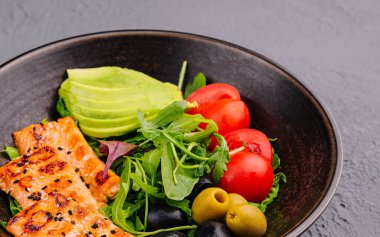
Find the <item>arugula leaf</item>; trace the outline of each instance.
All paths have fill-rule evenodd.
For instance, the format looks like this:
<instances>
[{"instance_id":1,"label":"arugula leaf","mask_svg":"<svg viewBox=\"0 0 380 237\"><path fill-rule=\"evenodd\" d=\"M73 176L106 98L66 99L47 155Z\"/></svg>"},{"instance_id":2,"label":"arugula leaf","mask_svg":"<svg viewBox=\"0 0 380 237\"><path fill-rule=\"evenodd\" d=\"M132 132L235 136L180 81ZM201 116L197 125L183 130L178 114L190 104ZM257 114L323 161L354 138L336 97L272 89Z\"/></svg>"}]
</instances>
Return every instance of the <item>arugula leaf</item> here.
<instances>
[{"instance_id":1,"label":"arugula leaf","mask_svg":"<svg viewBox=\"0 0 380 237\"><path fill-rule=\"evenodd\" d=\"M125 223L127 227L128 225L128 228L135 230L135 226L133 222L130 220L126 220ZM135 232L133 233L137 233L136 234L140 232L133 231Z\"/></svg>"},{"instance_id":2,"label":"arugula leaf","mask_svg":"<svg viewBox=\"0 0 380 237\"><path fill-rule=\"evenodd\" d=\"M170 123L176 120L182 116L187 106L187 102L184 100L180 101L177 101L172 103L159 112L157 116L151 122L154 126L155 127L164 127L168 125Z\"/></svg>"},{"instance_id":3,"label":"arugula leaf","mask_svg":"<svg viewBox=\"0 0 380 237\"><path fill-rule=\"evenodd\" d=\"M153 185L156 183L157 179L157 170L160 163L161 158L162 154L162 149L157 148L157 149L152 150L145 153L142 158L142 165L149 178L151 179L151 184Z\"/></svg>"},{"instance_id":4,"label":"arugula leaf","mask_svg":"<svg viewBox=\"0 0 380 237\"><path fill-rule=\"evenodd\" d=\"M16 215L16 214L22 210L22 209L21 205L13 198L14 197L8 196L9 201L10 209L12 216Z\"/></svg>"},{"instance_id":5,"label":"arugula leaf","mask_svg":"<svg viewBox=\"0 0 380 237\"><path fill-rule=\"evenodd\" d=\"M133 133L132 136L130 136L123 141L127 143L136 144L144 141L147 139L142 135L144 134L138 133ZM130 135L129 133L128 135Z\"/></svg>"},{"instance_id":6,"label":"arugula leaf","mask_svg":"<svg viewBox=\"0 0 380 237\"><path fill-rule=\"evenodd\" d=\"M11 160L17 159L15 158L19 157L19 153L18 149L10 146L5 146L4 150L1 152L5 153Z\"/></svg>"},{"instance_id":7,"label":"arugula leaf","mask_svg":"<svg viewBox=\"0 0 380 237\"><path fill-rule=\"evenodd\" d=\"M164 143L167 139L164 138L162 132L159 128L165 126L181 117L184 113L184 111L187 106L187 101L176 101L171 104L159 112L156 118L150 122L146 121L142 113L138 113L138 117L141 127L137 131L142 133L146 139L152 140L155 146L159 147L161 143Z\"/></svg>"},{"instance_id":8,"label":"arugula leaf","mask_svg":"<svg viewBox=\"0 0 380 237\"><path fill-rule=\"evenodd\" d=\"M182 200L190 194L195 184L198 182L199 178L194 177L193 169L186 169L181 167L177 167L177 170L174 178L173 172L175 167L173 153L168 143L162 144L163 154L161 158L161 167L162 179L165 193L168 198L175 200ZM174 182L176 178L177 182Z\"/></svg>"},{"instance_id":9,"label":"arugula leaf","mask_svg":"<svg viewBox=\"0 0 380 237\"><path fill-rule=\"evenodd\" d=\"M193 82L192 83L188 83L185 89L184 98L186 98L192 93L198 89L205 86L206 84L206 78L204 74L202 73L198 73L193 80Z\"/></svg>"},{"instance_id":10,"label":"arugula leaf","mask_svg":"<svg viewBox=\"0 0 380 237\"><path fill-rule=\"evenodd\" d=\"M278 195L280 184L279 186L281 179L285 184L286 182L286 177L284 173L280 172L276 174L275 175L274 182L272 187L267 197L260 203L253 203L253 205L257 206L261 211L265 212L268 206L269 205L270 205L277 196Z\"/></svg>"},{"instance_id":11,"label":"arugula leaf","mask_svg":"<svg viewBox=\"0 0 380 237\"><path fill-rule=\"evenodd\" d=\"M101 213L109 219L112 219L112 206L108 205L107 205L103 207L99 207L98 210Z\"/></svg>"},{"instance_id":12,"label":"arugula leaf","mask_svg":"<svg viewBox=\"0 0 380 237\"><path fill-rule=\"evenodd\" d=\"M159 189L150 185L144 183L139 177L139 176L134 173L131 173L130 176L131 180L135 183L146 193L150 195L158 198L162 198L165 197L165 194L161 193L159 193Z\"/></svg>"},{"instance_id":13,"label":"arugula leaf","mask_svg":"<svg viewBox=\"0 0 380 237\"><path fill-rule=\"evenodd\" d=\"M70 113L66 107L66 106L62 97L60 96L59 95L58 101L56 107L57 110L61 117L65 117L70 115Z\"/></svg>"},{"instance_id":14,"label":"arugula leaf","mask_svg":"<svg viewBox=\"0 0 380 237\"><path fill-rule=\"evenodd\" d=\"M206 119L199 114L194 115L184 114L176 120L171 123L168 127L163 130L171 134L178 139L187 142L203 141L205 139L210 137L213 133L217 131L218 128L216 124L213 120ZM198 127L200 123L206 123L207 125L206 130L195 131Z\"/></svg>"},{"instance_id":15,"label":"arugula leaf","mask_svg":"<svg viewBox=\"0 0 380 237\"><path fill-rule=\"evenodd\" d=\"M136 215L135 225L135 229L138 231L144 230L145 228L139 217Z\"/></svg>"},{"instance_id":16,"label":"arugula leaf","mask_svg":"<svg viewBox=\"0 0 380 237\"><path fill-rule=\"evenodd\" d=\"M201 122L205 120L200 114L191 115L187 114L184 114L176 120L169 124L169 125L166 129L169 133L174 134L178 134L178 135L191 132L195 130Z\"/></svg>"},{"instance_id":17,"label":"arugula leaf","mask_svg":"<svg viewBox=\"0 0 380 237\"><path fill-rule=\"evenodd\" d=\"M112 206L112 221L122 229L133 234L135 234L134 228L133 224L127 222L126 217L127 219L127 212L123 209L124 203L128 195L128 194L130 187L131 162L128 158L125 163L125 167L123 172L120 178L120 189L118 193L117 194Z\"/></svg>"},{"instance_id":18,"label":"arugula leaf","mask_svg":"<svg viewBox=\"0 0 380 237\"><path fill-rule=\"evenodd\" d=\"M212 174L213 175L213 179L216 184L219 183L220 179L223 177L224 173L227 169L227 164L230 160L229 151L227 144L223 136L222 136L218 134L214 134L215 137L218 141L220 145L216 147L214 153L210 158L209 163L211 167L213 162L214 163L215 163Z\"/></svg>"},{"instance_id":19,"label":"arugula leaf","mask_svg":"<svg viewBox=\"0 0 380 237\"><path fill-rule=\"evenodd\" d=\"M214 133L218 130L217 124L212 120L203 119L202 122L206 123L208 124L205 130L203 130L196 132L185 133L179 138L182 140L188 142L201 141L208 138Z\"/></svg>"},{"instance_id":20,"label":"arugula leaf","mask_svg":"<svg viewBox=\"0 0 380 237\"><path fill-rule=\"evenodd\" d=\"M137 130L137 132L141 132L145 138L149 138L143 133L150 132L150 130L157 128L156 127L153 123L149 122L145 119L145 115L140 111L137 112L137 117L139 121L140 125L140 129Z\"/></svg>"},{"instance_id":21,"label":"arugula leaf","mask_svg":"<svg viewBox=\"0 0 380 237\"><path fill-rule=\"evenodd\" d=\"M132 182L131 181L132 186L132 190L136 191L136 192L140 190L141 188L140 183L140 181L143 185L144 183L141 179L143 176L142 172L138 169L134 169L136 170L130 175ZM134 178L131 177L133 176Z\"/></svg>"},{"instance_id":22,"label":"arugula leaf","mask_svg":"<svg viewBox=\"0 0 380 237\"><path fill-rule=\"evenodd\" d=\"M126 216L126 218L128 218L132 215L134 214L144 205L145 201L146 200L144 200L138 199L140 200L135 200L134 203L128 202L126 202L124 206L126 206L128 210L128 212Z\"/></svg>"}]
</instances>

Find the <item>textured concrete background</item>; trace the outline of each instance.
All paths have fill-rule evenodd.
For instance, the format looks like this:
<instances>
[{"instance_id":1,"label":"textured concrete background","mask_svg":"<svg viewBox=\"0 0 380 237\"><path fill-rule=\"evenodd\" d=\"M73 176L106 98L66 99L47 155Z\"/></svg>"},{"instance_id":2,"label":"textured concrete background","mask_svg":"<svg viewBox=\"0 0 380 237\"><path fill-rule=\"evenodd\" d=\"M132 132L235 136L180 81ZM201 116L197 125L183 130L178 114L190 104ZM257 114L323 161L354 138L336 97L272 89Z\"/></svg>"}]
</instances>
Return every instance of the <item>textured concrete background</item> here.
<instances>
[{"instance_id":1,"label":"textured concrete background","mask_svg":"<svg viewBox=\"0 0 380 237\"><path fill-rule=\"evenodd\" d=\"M229 1L225 0L203 1L101 1L46 0L30 1L0 0L0 64L25 51L56 40L85 33L121 29L161 29L187 32L205 35L228 41L256 51L280 63L291 71L317 95L334 116L341 131L344 151L344 171L336 194L325 212L303 236L380 236L380 145L380 0L362 0L306 1L302 0L262 1Z\"/></svg>"}]
</instances>

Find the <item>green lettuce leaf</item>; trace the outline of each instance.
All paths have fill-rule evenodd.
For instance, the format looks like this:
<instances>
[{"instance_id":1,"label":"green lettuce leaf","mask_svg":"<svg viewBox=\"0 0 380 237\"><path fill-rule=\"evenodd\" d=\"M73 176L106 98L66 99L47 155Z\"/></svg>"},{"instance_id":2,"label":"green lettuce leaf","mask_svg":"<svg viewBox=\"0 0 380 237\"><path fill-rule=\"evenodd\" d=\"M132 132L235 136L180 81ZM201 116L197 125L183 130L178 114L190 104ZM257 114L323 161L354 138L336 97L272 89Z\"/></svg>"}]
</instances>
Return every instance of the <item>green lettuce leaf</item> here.
<instances>
[{"instance_id":1,"label":"green lettuce leaf","mask_svg":"<svg viewBox=\"0 0 380 237\"><path fill-rule=\"evenodd\" d=\"M277 196L279 191L280 185L280 181L284 181L282 182L286 183L286 177L284 173L280 172L276 174L275 175L274 182L272 187L267 197L260 203L252 203L256 206L262 211L265 212L268 206L269 205L270 205Z\"/></svg>"},{"instance_id":2,"label":"green lettuce leaf","mask_svg":"<svg viewBox=\"0 0 380 237\"><path fill-rule=\"evenodd\" d=\"M280 166L280 158L273 148L272 149L273 154L272 167L274 171Z\"/></svg>"},{"instance_id":3,"label":"green lettuce leaf","mask_svg":"<svg viewBox=\"0 0 380 237\"><path fill-rule=\"evenodd\" d=\"M274 148L275 143L278 141L278 138L268 138L268 139L270 142L272 146L272 153L273 155L272 166L274 172L277 168L279 168L281 163L280 161L280 158L276 152Z\"/></svg>"}]
</instances>

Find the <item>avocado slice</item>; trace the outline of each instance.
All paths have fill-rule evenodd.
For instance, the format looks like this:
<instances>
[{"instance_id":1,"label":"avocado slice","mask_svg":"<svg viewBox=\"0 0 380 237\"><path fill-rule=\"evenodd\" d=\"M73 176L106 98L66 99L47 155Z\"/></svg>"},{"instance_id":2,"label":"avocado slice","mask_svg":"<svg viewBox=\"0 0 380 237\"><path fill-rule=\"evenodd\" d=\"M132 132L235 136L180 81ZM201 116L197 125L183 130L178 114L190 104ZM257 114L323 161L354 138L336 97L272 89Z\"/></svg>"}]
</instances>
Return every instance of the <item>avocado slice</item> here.
<instances>
[{"instance_id":1,"label":"avocado slice","mask_svg":"<svg viewBox=\"0 0 380 237\"><path fill-rule=\"evenodd\" d=\"M118 67L99 67L101 68L78 69L67 69L68 76L71 80L79 83L102 88L107 88L113 85L116 88L135 87L147 84L153 85L155 84L161 86L162 82L151 77L141 72L136 71L131 69L127 69Z\"/></svg>"},{"instance_id":2,"label":"avocado slice","mask_svg":"<svg viewBox=\"0 0 380 237\"><path fill-rule=\"evenodd\" d=\"M139 128L141 126L137 123L133 124L127 125L122 127L108 128L96 128L90 127L83 125L79 125L80 128L82 132L88 136L98 138L103 138L111 136L108 134L112 134L112 136L121 136L135 130Z\"/></svg>"},{"instance_id":3,"label":"avocado slice","mask_svg":"<svg viewBox=\"0 0 380 237\"><path fill-rule=\"evenodd\" d=\"M118 109L122 108L131 103L135 102L136 98L142 101L147 99L144 95L138 96L136 95L133 99L132 97L128 97L125 99L110 101L99 101L91 99L75 94L73 94L66 90L62 89L60 90L59 91L59 96L67 98L67 102L65 103L77 104L81 105L85 107L90 107L95 109L112 110Z\"/></svg>"},{"instance_id":4,"label":"avocado slice","mask_svg":"<svg viewBox=\"0 0 380 237\"><path fill-rule=\"evenodd\" d=\"M175 85L168 83L163 83L159 85L153 84L146 84L133 87L116 87L102 88L84 84L69 80L65 80L61 86L61 90L65 90L73 94L79 95L93 100L106 101L110 101L121 100L129 97L134 98L134 96L140 97L143 96L147 97L147 99L152 99L157 96L163 96L157 99L166 100L176 98L182 98L182 94Z\"/></svg>"},{"instance_id":5,"label":"avocado slice","mask_svg":"<svg viewBox=\"0 0 380 237\"><path fill-rule=\"evenodd\" d=\"M125 106L124 108L112 110L96 109L90 107L86 107L79 104L73 104L69 103L65 103L67 107L72 113L73 115L75 114L79 114L90 118L105 119L122 118L131 115L135 116L134 113L138 111L140 107L136 106L137 104L132 102L131 106ZM155 109L154 107L150 106L149 106L145 108L148 111L159 111L159 109Z\"/></svg>"},{"instance_id":6,"label":"avocado slice","mask_svg":"<svg viewBox=\"0 0 380 237\"><path fill-rule=\"evenodd\" d=\"M141 72L125 68L115 67L99 67L101 68L79 69L67 69L68 78L63 82L59 91L59 95L62 99L70 115L74 117L78 122L83 133L89 136L100 138L112 136L119 136L135 130L139 127L139 122L137 118L137 111L140 111L147 115L148 119L153 119L158 113L162 109L173 102L183 100L181 91L175 85L159 81Z\"/></svg>"},{"instance_id":7,"label":"avocado slice","mask_svg":"<svg viewBox=\"0 0 380 237\"><path fill-rule=\"evenodd\" d=\"M120 118L108 119L99 119L86 117L80 114L75 113L74 112L73 117L80 121L80 125L87 126L85 127L100 128L108 128L123 127L127 125L136 123L139 124L134 115L132 115ZM157 115L157 111L150 111L152 112L145 114L145 119L148 121L152 120Z\"/></svg>"},{"instance_id":8,"label":"avocado slice","mask_svg":"<svg viewBox=\"0 0 380 237\"><path fill-rule=\"evenodd\" d=\"M172 101L178 100L178 98L181 98L181 94L175 94L171 95L169 90L159 90L159 88L150 88L150 90L139 90L140 93L132 92L134 93L129 93L130 96L123 98L119 98L112 94L112 97L115 97L115 100L101 100L92 98L84 97L89 93L95 93L92 91L88 90L85 95L77 94L73 93L62 88L59 91L59 95L65 99L65 104L79 105L83 107L97 109L102 110L125 110L131 108L140 108L142 103L147 108L162 108L168 105ZM156 99L164 96L169 97L168 99L162 100ZM138 101L138 103L135 102Z\"/></svg>"}]
</instances>

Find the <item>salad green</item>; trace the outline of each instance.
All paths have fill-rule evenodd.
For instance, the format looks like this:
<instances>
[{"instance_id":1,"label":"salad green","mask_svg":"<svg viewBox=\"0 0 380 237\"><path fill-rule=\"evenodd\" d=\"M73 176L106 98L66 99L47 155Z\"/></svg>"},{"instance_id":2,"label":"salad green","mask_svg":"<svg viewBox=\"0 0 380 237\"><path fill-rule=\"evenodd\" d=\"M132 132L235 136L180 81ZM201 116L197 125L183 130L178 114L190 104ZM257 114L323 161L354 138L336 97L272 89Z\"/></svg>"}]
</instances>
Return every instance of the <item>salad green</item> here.
<instances>
[{"instance_id":1,"label":"salad green","mask_svg":"<svg viewBox=\"0 0 380 237\"><path fill-rule=\"evenodd\" d=\"M212 172L214 180L219 180L222 176L229 158L228 148L222 136L216 135L221 144L214 153L207 150L210 135L216 132L217 127L213 121L205 119L199 115L190 115L183 113L189 104L183 100L171 104L162 110L150 123L140 111L138 116L141 126L136 133L126 136L125 140L138 146L137 150L131 155L125 157L113 167L117 174L121 175L121 188L115 199L110 205L108 213L112 220L123 229L139 236L141 227L146 230L147 217L150 203L164 202L169 205L181 208L191 219L191 213L189 202L186 198L191 192L194 186L202 175ZM198 127L200 123L207 123L206 129L202 130ZM140 221L139 212L140 208L144 210L144 217ZM185 228L195 228L191 225Z\"/></svg>"},{"instance_id":2,"label":"salad green","mask_svg":"<svg viewBox=\"0 0 380 237\"><path fill-rule=\"evenodd\" d=\"M113 168L121 177L122 186L115 200L111 202L105 213L122 229L138 236L144 236L152 232L145 232L148 212L150 203L164 202L181 209L191 218L191 211L187 197L201 176L212 172L214 180L218 181L222 177L229 159L228 147L222 136L215 134L220 144L213 154L207 150L210 135L217 130L213 121L202 118L202 116L185 114L186 102L181 101L173 103L161 111L156 118L149 122L145 120L144 116L140 113L138 117L142 127L137 132L123 137L124 141L140 146L133 154L122 158L114 163ZM264 212L268 206L278 194L280 181L286 181L285 175L281 172L276 174L273 186L267 198L261 203L252 203ZM273 168L278 168L280 161L278 155L274 152ZM199 130L198 125L203 122L209 123L205 130ZM178 227L179 228L191 229L196 227L191 225ZM140 219L141 210L144 210L144 217Z\"/></svg>"},{"instance_id":3,"label":"salad green","mask_svg":"<svg viewBox=\"0 0 380 237\"><path fill-rule=\"evenodd\" d=\"M274 200L277 196L279 191L280 183L281 181L285 183L287 182L286 177L284 173L280 172L279 172L275 174L274 182L272 187L267 197L260 203L253 203L253 205L257 206L261 211L265 212L267 208Z\"/></svg>"}]
</instances>

